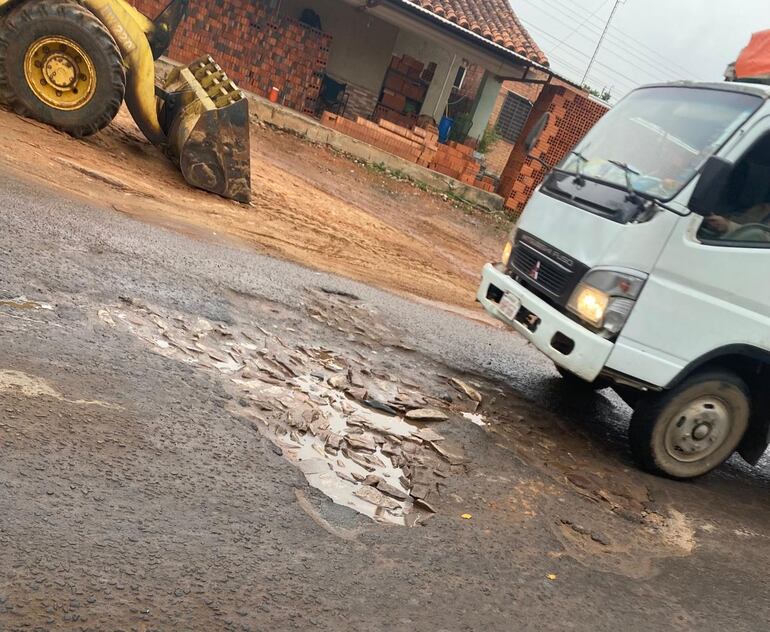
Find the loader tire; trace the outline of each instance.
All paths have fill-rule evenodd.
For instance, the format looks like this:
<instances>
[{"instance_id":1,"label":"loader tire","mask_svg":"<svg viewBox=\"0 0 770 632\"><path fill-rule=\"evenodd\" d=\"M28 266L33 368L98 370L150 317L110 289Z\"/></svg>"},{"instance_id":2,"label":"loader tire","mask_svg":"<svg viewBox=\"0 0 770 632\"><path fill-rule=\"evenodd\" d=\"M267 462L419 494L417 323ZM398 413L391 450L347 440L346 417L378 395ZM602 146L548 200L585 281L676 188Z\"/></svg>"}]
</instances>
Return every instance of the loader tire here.
<instances>
[{"instance_id":1,"label":"loader tire","mask_svg":"<svg viewBox=\"0 0 770 632\"><path fill-rule=\"evenodd\" d=\"M94 134L108 125L115 117L123 101L126 81L121 53L108 30L91 12L75 2L64 0L32 0L19 6L0 22L0 101L21 115L44 122L78 138Z\"/></svg>"}]
</instances>

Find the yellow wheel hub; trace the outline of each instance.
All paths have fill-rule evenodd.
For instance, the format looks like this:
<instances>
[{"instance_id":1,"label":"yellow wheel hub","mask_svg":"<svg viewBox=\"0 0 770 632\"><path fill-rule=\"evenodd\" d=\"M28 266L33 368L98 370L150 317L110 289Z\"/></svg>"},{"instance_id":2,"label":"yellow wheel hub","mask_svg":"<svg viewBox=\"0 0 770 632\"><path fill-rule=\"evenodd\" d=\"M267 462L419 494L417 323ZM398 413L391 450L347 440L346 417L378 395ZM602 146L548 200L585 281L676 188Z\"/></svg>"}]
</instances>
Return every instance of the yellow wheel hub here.
<instances>
[{"instance_id":1,"label":"yellow wheel hub","mask_svg":"<svg viewBox=\"0 0 770 632\"><path fill-rule=\"evenodd\" d=\"M96 88L97 78L92 60L76 42L61 36L41 38L32 44L25 55L24 70L26 80L31 90L42 102L55 109L69 111L82 108L93 98Z\"/></svg>"}]
</instances>

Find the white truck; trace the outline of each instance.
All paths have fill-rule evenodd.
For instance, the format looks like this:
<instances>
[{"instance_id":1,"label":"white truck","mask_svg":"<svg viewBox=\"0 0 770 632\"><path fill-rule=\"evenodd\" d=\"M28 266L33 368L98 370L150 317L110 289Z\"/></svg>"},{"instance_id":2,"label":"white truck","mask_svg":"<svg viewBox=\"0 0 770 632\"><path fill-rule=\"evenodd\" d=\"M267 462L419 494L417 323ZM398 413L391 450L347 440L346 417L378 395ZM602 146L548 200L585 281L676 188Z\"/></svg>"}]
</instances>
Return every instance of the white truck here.
<instances>
[{"instance_id":1,"label":"white truck","mask_svg":"<svg viewBox=\"0 0 770 632\"><path fill-rule=\"evenodd\" d=\"M637 462L648 471L683 480L708 473L737 451L750 463L755 465L768 446L770 425L770 84L730 82L709 84L683 82L638 88L608 112L562 162L552 169L527 205L505 248L501 263L485 266L477 298L488 312L514 328L554 362L565 379L599 389L610 385L633 409L628 439ZM527 149L534 147L544 119L527 139Z\"/></svg>"}]
</instances>

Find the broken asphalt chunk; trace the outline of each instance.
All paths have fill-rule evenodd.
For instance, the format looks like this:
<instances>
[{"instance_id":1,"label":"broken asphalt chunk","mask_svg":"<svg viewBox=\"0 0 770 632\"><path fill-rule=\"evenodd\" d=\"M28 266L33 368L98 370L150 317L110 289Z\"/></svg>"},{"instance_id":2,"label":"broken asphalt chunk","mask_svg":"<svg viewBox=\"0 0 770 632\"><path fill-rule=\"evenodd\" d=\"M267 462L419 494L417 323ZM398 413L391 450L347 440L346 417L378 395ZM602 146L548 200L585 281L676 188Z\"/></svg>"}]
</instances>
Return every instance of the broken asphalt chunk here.
<instances>
[{"instance_id":1,"label":"broken asphalt chunk","mask_svg":"<svg viewBox=\"0 0 770 632\"><path fill-rule=\"evenodd\" d=\"M423 428L418 432L416 436L425 441L432 442L444 440L444 436L440 435L430 428Z\"/></svg>"},{"instance_id":2,"label":"broken asphalt chunk","mask_svg":"<svg viewBox=\"0 0 770 632\"><path fill-rule=\"evenodd\" d=\"M365 501L388 510L398 509L400 505L396 500L384 495L384 494L373 487L369 486L363 486L353 492L355 496Z\"/></svg>"},{"instance_id":3,"label":"broken asphalt chunk","mask_svg":"<svg viewBox=\"0 0 770 632\"><path fill-rule=\"evenodd\" d=\"M343 389L348 386L348 382L346 378L343 374L335 374L330 376L327 381L330 386L336 389Z\"/></svg>"},{"instance_id":4,"label":"broken asphalt chunk","mask_svg":"<svg viewBox=\"0 0 770 632\"><path fill-rule=\"evenodd\" d=\"M414 506L429 512L432 513L436 513L436 508L432 505L423 499L417 498L414 501Z\"/></svg>"},{"instance_id":5,"label":"broken asphalt chunk","mask_svg":"<svg viewBox=\"0 0 770 632\"><path fill-rule=\"evenodd\" d=\"M390 406L378 400L374 399L364 399L360 401L364 405L375 410L394 416L398 415L397 411Z\"/></svg>"},{"instance_id":6,"label":"broken asphalt chunk","mask_svg":"<svg viewBox=\"0 0 770 632\"><path fill-rule=\"evenodd\" d=\"M353 387L360 388L364 388L364 383L358 370L349 367L348 372L348 379L350 383Z\"/></svg>"},{"instance_id":7,"label":"broken asphalt chunk","mask_svg":"<svg viewBox=\"0 0 770 632\"><path fill-rule=\"evenodd\" d=\"M373 437L370 434L366 433L354 436L350 435L345 437L345 440L350 447L357 450L363 450L373 452L378 448Z\"/></svg>"},{"instance_id":8,"label":"broken asphalt chunk","mask_svg":"<svg viewBox=\"0 0 770 632\"><path fill-rule=\"evenodd\" d=\"M380 480L376 486L378 490L387 495L397 500L402 501L406 500L408 496L405 492L390 484L384 481Z\"/></svg>"},{"instance_id":9,"label":"broken asphalt chunk","mask_svg":"<svg viewBox=\"0 0 770 632\"><path fill-rule=\"evenodd\" d=\"M422 408L408 411L405 415L407 419L423 421L444 421L448 419L448 416L443 412L437 409L429 408Z\"/></svg>"},{"instance_id":10,"label":"broken asphalt chunk","mask_svg":"<svg viewBox=\"0 0 770 632\"><path fill-rule=\"evenodd\" d=\"M482 402L482 397L480 393L475 389L463 381L456 378L450 378L449 383L455 388L459 391L464 394L470 399L478 403Z\"/></svg>"},{"instance_id":11,"label":"broken asphalt chunk","mask_svg":"<svg viewBox=\"0 0 770 632\"><path fill-rule=\"evenodd\" d=\"M434 450L452 465L458 465L464 463L466 460L464 456L454 452L435 441L430 441L429 443Z\"/></svg>"}]
</instances>

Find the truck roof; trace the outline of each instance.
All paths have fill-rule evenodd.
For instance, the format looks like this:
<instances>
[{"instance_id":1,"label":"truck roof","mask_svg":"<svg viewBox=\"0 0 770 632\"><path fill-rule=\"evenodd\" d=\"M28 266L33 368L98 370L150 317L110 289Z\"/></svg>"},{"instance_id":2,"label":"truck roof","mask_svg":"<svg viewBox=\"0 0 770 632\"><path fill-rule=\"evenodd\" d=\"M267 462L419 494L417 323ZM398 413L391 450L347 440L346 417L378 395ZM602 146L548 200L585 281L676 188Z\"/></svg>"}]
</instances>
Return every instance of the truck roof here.
<instances>
[{"instance_id":1,"label":"truck roof","mask_svg":"<svg viewBox=\"0 0 770 632\"><path fill-rule=\"evenodd\" d=\"M766 84L749 82L736 82L732 81L718 82L675 81L666 83L650 84L641 87L685 87L705 89L753 94L765 98L770 97L770 84Z\"/></svg>"}]
</instances>

